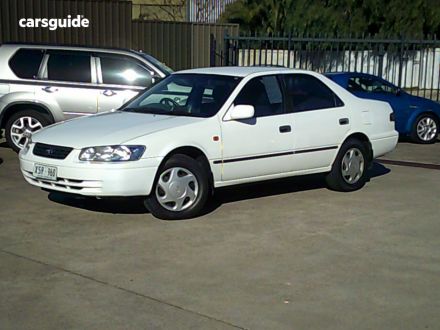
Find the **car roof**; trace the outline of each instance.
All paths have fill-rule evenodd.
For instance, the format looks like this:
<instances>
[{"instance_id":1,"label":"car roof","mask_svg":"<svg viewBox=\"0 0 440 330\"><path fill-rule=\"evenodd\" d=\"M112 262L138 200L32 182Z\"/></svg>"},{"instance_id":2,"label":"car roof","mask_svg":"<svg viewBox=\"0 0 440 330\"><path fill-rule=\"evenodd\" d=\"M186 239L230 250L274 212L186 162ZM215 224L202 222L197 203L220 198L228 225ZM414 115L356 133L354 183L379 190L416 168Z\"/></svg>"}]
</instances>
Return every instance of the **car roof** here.
<instances>
[{"instance_id":1,"label":"car roof","mask_svg":"<svg viewBox=\"0 0 440 330\"><path fill-rule=\"evenodd\" d=\"M291 72L292 73L298 73L305 72L309 73L310 71L303 70L299 70L291 69L283 67L279 67L249 66L245 67L245 66L240 67L238 66L228 66L226 67L212 67L193 69L185 70L174 73L177 74L207 74L222 75L240 77L245 77L253 74L260 73L274 74Z\"/></svg>"},{"instance_id":2,"label":"car roof","mask_svg":"<svg viewBox=\"0 0 440 330\"><path fill-rule=\"evenodd\" d=\"M353 76L353 75L369 77L379 77L368 73L356 72L350 72L344 71L346 72L328 72L324 73L324 75L329 76Z\"/></svg>"},{"instance_id":3,"label":"car roof","mask_svg":"<svg viewBox=\"0 0 440 330\"><path fill-rule=\"evenodd\" d=\"M8 42L0 44L1 47L20 48L44 48L66 50L72 50L93 51L126 52L138 55L143 52L125 48L107 47L93 47L81 45L75 45L69 44L69 45L45 43L25 43L11 42Z\"/></svg>"}]
</instances>

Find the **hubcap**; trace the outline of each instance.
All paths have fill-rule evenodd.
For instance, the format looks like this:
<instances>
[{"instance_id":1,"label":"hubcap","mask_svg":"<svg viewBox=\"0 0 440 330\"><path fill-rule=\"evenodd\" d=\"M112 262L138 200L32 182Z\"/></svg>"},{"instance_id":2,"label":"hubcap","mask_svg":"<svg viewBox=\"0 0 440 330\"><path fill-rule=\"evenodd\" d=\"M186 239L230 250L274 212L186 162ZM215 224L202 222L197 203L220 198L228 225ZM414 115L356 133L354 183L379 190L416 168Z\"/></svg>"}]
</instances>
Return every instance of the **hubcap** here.
<instances>
[{"instance_id":1,"label":"hubcap","mask_svg":"<svg viewBox=\"0 0 440 330\"><path fill-rule=\"evenodd\" d=\"M341 168L342 176L345 181L350 184L354 184L359 181L362 176L364 172L364 157L362 153L359 149L355 148L350 148L345 154L342 160L342 164Z\"/></svg>"},{"instance_id":2,"label":"hubcap","mask_svg":"<svg viewBox=\"0 0 440 330\"><path fill-rule=\"evenodd\" d=\"M168 210L177 212L182 211L190 207L195 201L199 192L199 186L196 176L190 171L181 167L174 167L166 170L160 175L156 189L156 197L161 206Z\"/></svg>"},{"instance_id":3,"label":"hubcap","mask_svg":"<svg viewBox=\"0 0 440 330\"><path fill-rule=\"evenodd\" d=\"M429 117L422 117L424 118L420 119L417 125L417 135L420 140L425 141L430 141L436 137L437 133L437 125L434 119L433 119Z\"/></svg>"},{"instance_id":4,"label":"hubcap","mask_svg":"<svg viewBox=\"0 0 440 330\"><path fill-rule=\"evenodd\" d=\"M22 149L27 141L26 135L34 132L44 127L38 120L29 116L21 117L14 121L11 127L11 131L10 132L12 141L18 148Z\"/></svg>"}]
</instances>

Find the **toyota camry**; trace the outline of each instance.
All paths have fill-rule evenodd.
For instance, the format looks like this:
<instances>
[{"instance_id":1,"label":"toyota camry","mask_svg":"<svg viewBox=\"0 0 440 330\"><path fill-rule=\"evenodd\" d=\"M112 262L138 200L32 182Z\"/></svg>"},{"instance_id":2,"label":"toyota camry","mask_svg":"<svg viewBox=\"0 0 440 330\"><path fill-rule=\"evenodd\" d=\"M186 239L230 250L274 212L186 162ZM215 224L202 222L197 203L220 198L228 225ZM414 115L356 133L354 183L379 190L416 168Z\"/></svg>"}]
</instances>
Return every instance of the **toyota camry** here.
<instances>
[{"instance_id":1,"label":"toyota camry","mask_svg":"<svg viewBox=\"0 0 440 330\"><path fill-rule=\"evenodd\" d=\"M115 111L74 119L44 128L31 136L19 156L23 175L30 184L49 190L96 197L117 196L143 196L145 205L155 217L166 219L179 219L198 216L215 188L271 179L316 173L325 173L327 185L336 191L353 191L361 188L367 182L367 170L373 159L394 150L399 136L394 127L394 115L389 103L359 98L319 73L279 68L237 67L218 67L181 71L173 74Z\"/></svg>"}]
</instances>

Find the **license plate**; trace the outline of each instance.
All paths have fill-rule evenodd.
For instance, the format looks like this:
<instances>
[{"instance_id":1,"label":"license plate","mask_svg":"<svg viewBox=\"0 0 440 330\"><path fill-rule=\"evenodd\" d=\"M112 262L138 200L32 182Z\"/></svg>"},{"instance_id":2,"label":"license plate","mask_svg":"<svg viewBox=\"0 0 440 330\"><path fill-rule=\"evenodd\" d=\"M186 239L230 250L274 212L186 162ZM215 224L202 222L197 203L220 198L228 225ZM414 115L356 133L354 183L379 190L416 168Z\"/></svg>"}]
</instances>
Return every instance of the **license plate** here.
<instances>
[{"instance_id":1,"label":"license plate","mask_svg":"<svg viewBox=\"0 0 440 330\"><path fill-rule=\"evenodd\" d=\"M35 164L34 166L33 175L37 178L38 178L55 181L57 180L57 168L55 167L39 164Z\"/></svg>"}]
</instances>

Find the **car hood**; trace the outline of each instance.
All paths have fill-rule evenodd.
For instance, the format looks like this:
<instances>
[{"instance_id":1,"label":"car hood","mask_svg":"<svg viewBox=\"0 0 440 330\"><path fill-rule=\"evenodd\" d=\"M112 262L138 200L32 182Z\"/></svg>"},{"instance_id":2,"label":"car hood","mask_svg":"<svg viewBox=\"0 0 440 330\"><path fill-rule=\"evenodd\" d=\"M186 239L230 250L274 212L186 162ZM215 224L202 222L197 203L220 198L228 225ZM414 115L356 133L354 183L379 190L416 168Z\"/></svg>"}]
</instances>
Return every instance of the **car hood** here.
<instances>
[{"instance_id":1,"label":"car hood","mask_svg":"<svg viewBox=\"0 0 440 330\"><path fill-rule=\"evenodd\" d=\"M409 95L411 105L421 107L427 108L427 109L440 111L440 104L436 102L429 99L413 95L408 94L408 97Z\"/></svg>"},{"instance_id":2,"label":"car hood","mask_svg":"<svg viewBox=\"0 0 440 330\"><path fill-rule=\"evenodd\" d=\"M79 149L91 146L116 145L124 143L139 137L163 130L179 126L186 125L202 120L203 118L149 114L116 111L91 116L78 118L52 125L39 131L32 136L32 141L43 143L70 147Z\"/></svg>"}]
</instances>

